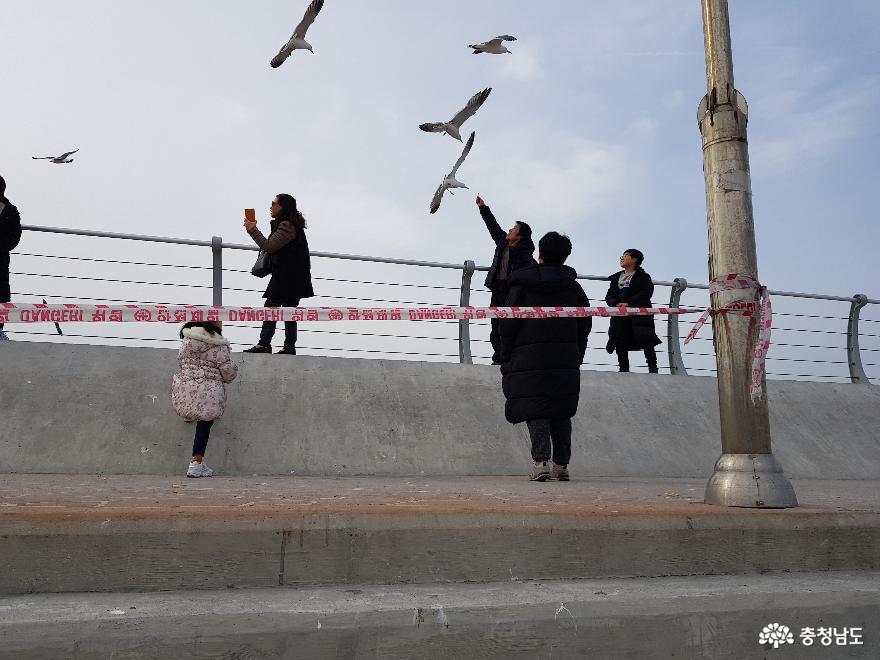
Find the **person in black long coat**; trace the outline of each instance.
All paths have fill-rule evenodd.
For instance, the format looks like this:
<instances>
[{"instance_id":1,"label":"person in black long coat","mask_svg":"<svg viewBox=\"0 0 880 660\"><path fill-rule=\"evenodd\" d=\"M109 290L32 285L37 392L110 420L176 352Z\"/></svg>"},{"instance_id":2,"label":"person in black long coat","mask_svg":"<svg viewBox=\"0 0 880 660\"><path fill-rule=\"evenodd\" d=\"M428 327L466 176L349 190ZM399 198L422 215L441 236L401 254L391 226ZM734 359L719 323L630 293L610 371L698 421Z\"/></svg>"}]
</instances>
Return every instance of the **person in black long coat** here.
<instances>
[{"instance_id":1,"label":"person in black long coat","mask_svg":"<svg viewBox=\"0 0 880 660\"><path fill-rule=\"evenodd\" d=\"M295 198L288 194L277 194L270 207L271 222L269 238L265 237L256 226L256 221L245 220L245 229L257 245L271 255L271 277L264 295L266 307L297 307L300 300L314 295L311 279L309 248L305 232L306 224L304 216L299 212ZM265 321L262 325L259 341L255 346L244 351L250 353L272 353L271 343L276 327L276 321ZM296 355L297 325L295 321L285 321L285 337L283 347L278 354Z\"/></svg>"},{"instance_id":2,"label":"person in black long coat","mask_svg":"<svg viewBox=\"0 0 880 660\"><path fill-rule=\"evenodd\" d=\"M513 424L526 422L530 433L534 465L530 477L535 482L553 478L566 482L569 478L567 467L571 453L571 419L577 412L580 388L580 366L583 361L591 325L591 318L544 318L540 319L506 319L501 322L502 387L506 399L505 418ZM569 237L550 231L539 241L539 263L511 273L507 306L589 307L589 299L576 279L576 271L563 263L572 251ZM552 457L552 471L548 464Z\"/></svg>"},{"instance_id":3,"label":"person in black long coat","mask_svg":"<svg viewBox=\"0 0 880 660\"><path fill-rule=\"evenodd\" d=\"M6 186L5 180L0 175L0 303L11 301L9 277L10 252L18 245L22 233L20 217L18 210L5 196ZM9 339L3 331L4 325L0 322L0 340Z\"/></svg>"},{"instance_id":4,"label":"person in black long coat","mask_svg":"<svg viewBox=\"0 0 880 660\"><path fill-rule=\"evenodd\" d=\"M490 307L504 306L509 288L508 283L511 273L520 268L536 264L533 255L535 248L530 227L526 222L517 221L509 231L505 232L481 197L477 196L476 201L480 214L496 246L492 262L484 284L491 292ZM499 319L491 319L490 341L493 349L492 364L500 364L500 351Z\"/></svg>"},{"instance_id":5,"label":"person in black long coat","mask_svg":"<svg viewBox=\"0 0 880 660\"><path fill-rule=\"evenodd\" d=\"M630 372L628 351L643 351L647 362L649 373L658 373L657 359L655 347L662 342L656 335L653 316L635 316L631 317L610 317L609 338L606 349L609 354L616 351L620 372ZM615 273L609 277L610 285L605 298L607 306L628 307L652 307L653 283L651 277L641 266L644 259L643 253L636 249L629 249L623 253L619 263L624 270Z\"/></svg>"}]
</instances>

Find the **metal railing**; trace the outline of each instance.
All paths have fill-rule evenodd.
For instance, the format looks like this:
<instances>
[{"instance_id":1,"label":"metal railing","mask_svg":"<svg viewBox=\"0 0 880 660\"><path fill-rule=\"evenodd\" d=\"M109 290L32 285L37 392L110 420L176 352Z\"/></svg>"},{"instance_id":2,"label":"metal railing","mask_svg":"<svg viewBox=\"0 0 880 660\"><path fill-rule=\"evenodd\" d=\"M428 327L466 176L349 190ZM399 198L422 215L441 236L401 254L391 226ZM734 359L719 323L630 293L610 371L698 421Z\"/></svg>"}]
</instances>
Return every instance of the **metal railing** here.
<instances>
[{"instance_id":1,"label":"metal railing","mask_svg":"<svg viewBox=\"0 0 880 660\"><path fill-rule=\"evenodd\" d=\"M870 299L863 294L838 296L770 290L772 297L849 304L847 316L833 315L774 312L774 318L808 319L826 327L792 328L774 325L774 347L813 351L840 351L841 359L820 360L804 357L812 353L796 353L794 357L775 356L770 359L789 364L847 365L847 374L834 375L767 372L769 376L848 379L851 383L866 384L870 382L862 358L862 352L880 352L880 348L860 347L860 337L878 339L880 335L860 332L860 313L868 304L880 304L880 300ZM224 293L253 293L257 290L224 285L224 275L248 274L248 269L224 268L225 251L256 252L257 246L228 243L216 235L210 241L27 225L22 228L27 232L40 232L58 235L90 237L211 248L212 260L210 266L145 262L89 256L81 257L16 251L12 254L27 257L78 260L96 263L211 270L211 285L187 284L190 288L211 289L213 305L223 305ZM457 264L312 251L311 257L322 259L459 271L461 276L457 286L441 286L426 283L386 282L336 277L318 277L314 279L347 286L378 285L420 288L424 291L458 292L458 303L463 306L471 304L474 295L486 295L473 287L473 273L489 271L487 266L478 266L470 260ZM475 358L486 359L473 353L473 343L486 344L489 340L473 338L470 320L456 321L458 354L349 348L318 347L322 350L449 358L457 358L461 363L472 364ZM666 367L672 375L689 375L684 359L712 358L713 352L683 351L678 316L670 315L666 322ZM14 276L64 280L80 282L109 282L128 285L184 286L173 283L133 279L116 279L78 275L20 272L13 271ZM683 277L670 281L654 280L655 287L670 288L669 305L673 307L683 304L682 297L690 292L708 290L708 285L688 283ZM315 329L309 331L317 334L415 340L419 342L454 338L430 336ZM778 341L779 333L793 333L797 338L805 334L846 335L846 347L841 347L797 341ZM449 305L451 301L411 301L324 295L325 299L376 303ZM607 282L607 277L577 274L583 282ZM828 326L827 321L847 322L845 332ZM705 360L704 367L691 367L690 372L714 372ZM159 301L136 301L107 298L89 298L109 302L163 302ZM610 367L613 363L585 361L588 366ZM38 296L47 294L21 291L17 295ZM604 292L598 291L593 297L604 298ZM880 320L862 319L868 323L880 323ZM76 335L85 338L101 338L93 335ZM604 350L598 347L590 347L595 351ZM697 338L705 342L712 338Z\"/></svg>"}]
</instances>

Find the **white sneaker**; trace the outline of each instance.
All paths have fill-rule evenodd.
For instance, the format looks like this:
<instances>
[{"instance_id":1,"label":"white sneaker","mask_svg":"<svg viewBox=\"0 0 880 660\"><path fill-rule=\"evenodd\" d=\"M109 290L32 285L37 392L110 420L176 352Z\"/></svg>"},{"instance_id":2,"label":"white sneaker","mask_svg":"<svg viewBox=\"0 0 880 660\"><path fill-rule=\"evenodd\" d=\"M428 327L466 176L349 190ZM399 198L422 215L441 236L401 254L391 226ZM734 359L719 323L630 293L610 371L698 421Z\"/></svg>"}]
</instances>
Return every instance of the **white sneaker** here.
<instances>
[{"instance_id":1,"label":"white sneaker","mask_svg":"<svg viewBox=\"0 0 880 660\"><path fill-rule=\"evenodd\" d=\"M213 470L207 466L204 462L199 463L199 462L192 461L189 466L186 476L191 478L208 477L213 476Z\"/></svg>"},{"instance_id":2,"label":"white sneaker","mask_svg":"<svg viewBox=\"0 0 880 660\"><path fill-rule=\"evenodd\" d=\"M10 339L6 333L2 330L0 330L0 341L6 341L10 340Z\"/></svg>"},{"instance_id":3,"label":"white sneaker","mask_svg":"<svg viewBox=\"0 0 880 660\"><path fill-rule=\"evenodd\" d=\"M532 481L544 482L551 478L551 470L546 460L541 462L534 462L529 478Z\"/></svg>"}]
</instances>

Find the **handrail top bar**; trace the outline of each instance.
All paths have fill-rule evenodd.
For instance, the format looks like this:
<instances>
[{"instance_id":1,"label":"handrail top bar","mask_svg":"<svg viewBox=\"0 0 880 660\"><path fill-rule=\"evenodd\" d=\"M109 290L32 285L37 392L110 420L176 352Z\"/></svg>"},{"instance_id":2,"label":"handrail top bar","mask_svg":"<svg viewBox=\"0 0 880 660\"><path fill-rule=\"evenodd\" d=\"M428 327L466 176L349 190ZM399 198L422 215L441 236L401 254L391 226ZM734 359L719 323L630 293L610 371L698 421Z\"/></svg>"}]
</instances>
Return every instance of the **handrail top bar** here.
<instances>
[{"instance_id":1,"label":"handrail top bar","mask_svg":"<svg viewBox=\"0 0 880 660\"><path fill-rule=\"evenodd\" d=\"M768 294L776 296L802 298L846 302L852 302L856 299L852 296L838 296L819 294L792 292L773 290L768 290ZM696 289L707 290L711 287L705 284L693 284L689 282L688 289ZM664 286L672 286L674 283L658 281L654 280L654 284ZM880 303L880 301L869 299L868 303Z\"/></svg>"},{"instance_id":2,"label":"handrail top bar","mask_svg":"<svg viewBox=\"0 0 880 660\"><path fill-rule=\"evenodd\" d=\"M143 241L208 247L212 247L212 242L193 239L185 239L89 230L22 225L23 230L62 234ZM310 254L315 257L321 257L409 265L456 269L461 270L464 265L401 259L329 253L311 251ZM260 249L255 245L243 245L223 242L220 247L224 248L256 251Z\"/></svg>"},{"instance_id":3,"label":"handrail top bar","mask_svg":"<svg viewBox=\"0 0 880 660\"><path fill-rule=\"evenodd\" d=\"M769 290L768 293L775 296L790 297L812 299L831 301L852 302L856 299L852 296L839 296L793 292ZM576 278L580 279L596 281L607 281L608 277L597 276L578 274ZM709 286L705 284L693 284L688 282L688 289L708 290ZM674 286L674 282L670 282L658 280L653 280L654 286ZM868 299L867 302L876 304L880 303L880 300Z\"/></svg>"},{"instance_id":4,"label":"handrail top bar","mask_svg":"<svg viewBox=\"0 0 880 660\"><path fill-rule=\"evenodd\" d=\"M109 232L93 230L87 230L37 226L29 225L22 225L22 229L41 232L108 238L177 244L212 247L211 241L207 241L192 239L184 239L143 235Z\"/></svg>"},{"instance_id":5,"label":"handrail top bar","mask_svg":"<svg viewBox=\"0 0 880 660\"><path fill-rule=\"evenodd\" d=\"M164 243L208 247L212 247L212 241L196 240L100 231L29 225L22 225L23 230L52 233ZM310 251L311 256L318 257L415 266L443 268L462 270L465 265L379 257ZM838 296L769 290L770 295L842 302L855 302L854 296ZM221 243L221 248L258 251L258 246L227 243ZM608 281L608 276L587 275L578 273L576 278L593 281ZM709 290L708 285L688 283L688 289ZM655 280L653 284L661 286L674 286L673 282ZM489 266L476 266L475 271L488 272ZM880 304L880 300L868 298L867 304Z\"/></svg>"},{"instance_id":6,"label":"handrail top bar","mask_svg":"<svg viewBox=\"0 0 880 660\"><path fill-rule=\"evenodd\" d=\"M855 298L852 296L847 297L826 295L822 294L814 294L769 290L768 291L769 294L777 296L802 298L822 300L846 302L854 302ZM867 301L876 303L880 301L870 299Z\"/></svg>"},{"instance_id":7,"label":"handrail top bar","mask_svg":"<svg viewBox=\"0 0 880 660\"><path fill-rule=\"evenodd\" d=\"M402 265L422 266L454 269L463 270L463 264L454 264L392 258L345 254L310 251L310 255L313 257L331 258L371 262L388 263ZM222 248L256 251L260 249L255 245L248 245L229 243L223 242Z\"/></svg>"}]
</instances>

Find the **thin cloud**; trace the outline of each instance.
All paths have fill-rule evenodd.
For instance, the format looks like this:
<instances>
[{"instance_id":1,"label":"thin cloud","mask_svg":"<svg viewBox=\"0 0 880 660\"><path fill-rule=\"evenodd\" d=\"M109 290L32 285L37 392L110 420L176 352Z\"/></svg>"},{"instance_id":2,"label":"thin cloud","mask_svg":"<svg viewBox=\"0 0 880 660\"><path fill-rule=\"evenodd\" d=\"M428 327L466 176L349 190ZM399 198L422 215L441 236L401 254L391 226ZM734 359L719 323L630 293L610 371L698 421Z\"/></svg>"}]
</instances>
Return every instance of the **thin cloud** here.
<instances>
[{"instance_id":1,"label":"thin cloud","mask_svg":"<svg viewBox=\"0 0 880 660\"><path fill-rule=\"evenodd\" d=\"M540 64L537 52L531 47L524 47L516 50L513 55L500 55L496 57L505 57L506 60L501 69L501 75L506 78L524 82L533 81L543 75L543 70Z\"/></svg>"},{"instance_id":2,"label":"thin cloud","mask_svg":"<svg viewBox=\"0 0 880 660\"><path fill-rule=\"evenodd\" d=\"M614 199L622 193L629 169L627 152L622 145L586 140L570 133L536 133L531 136L531 144L513 153L505 153L505 146L513 137L508 135L495 136L482 145L486 153L498 154L497 158L480 161L476 159L469 172L469 180L479 187L479 191L513 209L525 219L534 218L554 223L558 228L570 228L595 218L599 211L614 203Z\"/></svg>"},{"instance_id":3,"label":"thin cloud","mask_svg":"<svg viewBox=\"0 0 880 660\"><path fill-rule=\"evenodd\" d=\"M761 135L759 139L753 141L751 148L753 166L758 167L767 175L791 175L813 163L845 148L847 142L861 134L880 98L876 78L846 89L839 88L816 90L803 89L787 94L783 107L777 107L771 114L786 121L773 121L773 133Z\"/></svg>"}]
</instances>

